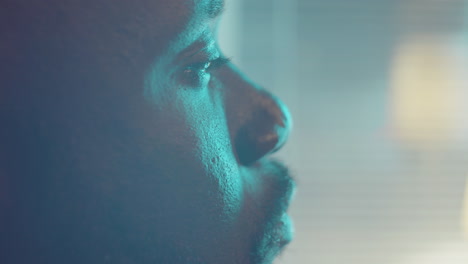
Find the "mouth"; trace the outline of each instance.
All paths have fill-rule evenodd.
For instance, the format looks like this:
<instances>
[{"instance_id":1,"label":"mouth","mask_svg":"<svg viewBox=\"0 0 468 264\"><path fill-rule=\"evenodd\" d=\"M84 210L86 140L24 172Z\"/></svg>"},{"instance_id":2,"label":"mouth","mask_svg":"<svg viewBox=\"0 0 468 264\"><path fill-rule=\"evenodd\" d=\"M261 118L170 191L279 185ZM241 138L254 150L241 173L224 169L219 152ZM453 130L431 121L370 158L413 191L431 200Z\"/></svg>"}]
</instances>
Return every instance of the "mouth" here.
<instances>
[{"instance_id":1,"label":"mouth","mask_svg":"<svg viewBox=\"0 0 468 264\"><path fill-rule=\"evenodd\" d=\"M272 235L270 239L271 255L273 258L281 254L289 243L292 241L294 231L293 224L291 219L287 213L283 213L283 214L273 230Z\"/></svg>"},{"instance_id":2,"label":"mouth","mask_svg":"<svg viewBox=\"0 0 468 264\"><path fill-rule=\"evenodd\" d=\"M280 162L273 160L266 160L260 164L256 164L261 176L265 181L266 186L268 186L263 200L264 208L269 208L264 216L264 226L262 238L259 247L265 253L263 261L253 263L271 263L275 257L281 253L292 240L293 236L293 225L291 219L286 212L294 195L295 189L295 182L291 176L287 167Z\"/></svg>"},{"instance_id":3,"label":"mouth","mask_svg":"<svg viewBox=\"0 0 468 264\"><path fill-rule=\"evenodd\" d=\"M291 219L287 213L284 213L282 216L277 228L278 230L279 238L278 238L280 249L281 250L292 241L293 237L294 230L293 227L293 223Z\"/></svg>"},{"instance_id":4,"label":"mouth","mask_svg":"<svg viewBox=\"0 0 468 264\"><path fill-rule=\"evenodd\" d=\"M260 263L264 264L268 263L271 264L277 256L281 255L288 244L292 241L293 235L293 228L292 222L289 216L284 212L280 219L267 234L264 238L263 244L261 248L263 249L263 253L259 261L255 261L252 263Z\"/></svg>"}]
</instances>

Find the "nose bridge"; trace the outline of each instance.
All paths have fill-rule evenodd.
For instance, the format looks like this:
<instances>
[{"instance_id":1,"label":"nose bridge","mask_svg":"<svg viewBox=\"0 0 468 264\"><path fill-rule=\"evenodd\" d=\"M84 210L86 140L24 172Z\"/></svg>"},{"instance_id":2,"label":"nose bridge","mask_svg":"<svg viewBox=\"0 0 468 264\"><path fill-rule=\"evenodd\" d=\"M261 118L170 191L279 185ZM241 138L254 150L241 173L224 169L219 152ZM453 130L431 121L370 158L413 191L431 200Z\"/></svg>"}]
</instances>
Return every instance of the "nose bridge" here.
<instances>
[{"instance_id":1,"label":"nose bridge","mask_svg":"<svg viewBox=\"0 0 468 264\"><path fill-rule=\"evenodd\" d=\"M245 165L251 164L271 153L276 151L283 146L287 139L292 125L292 120L288 109L282 101L272 94L254 83L250 80L241 72L233 66L223 74L223 84L226 90L226 108L229 128L239 162Z\"/></svg>"}]
</instances>

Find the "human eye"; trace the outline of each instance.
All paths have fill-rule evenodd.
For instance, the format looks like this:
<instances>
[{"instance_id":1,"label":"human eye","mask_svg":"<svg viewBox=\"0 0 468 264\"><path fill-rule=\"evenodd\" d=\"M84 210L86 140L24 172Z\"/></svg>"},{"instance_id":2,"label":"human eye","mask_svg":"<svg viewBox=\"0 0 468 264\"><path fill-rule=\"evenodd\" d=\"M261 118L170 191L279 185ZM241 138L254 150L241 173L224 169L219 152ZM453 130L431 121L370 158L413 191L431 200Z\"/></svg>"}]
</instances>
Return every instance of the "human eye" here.
<instances>
[{"instance_id":1,"label":"human eye","mask_svg":"<svg viewBox=\"0 0 468 264\"><path fill-rule=\"evenodd\" d=\"M228 63L230 59L222 56L218 56L217 58L209 60L193 63L186 66L183 70L183 77L185 84L189 85L189 86L198 88L207 86L211 78L211 74L217 69Z\"/></svg>"}]
</instances>

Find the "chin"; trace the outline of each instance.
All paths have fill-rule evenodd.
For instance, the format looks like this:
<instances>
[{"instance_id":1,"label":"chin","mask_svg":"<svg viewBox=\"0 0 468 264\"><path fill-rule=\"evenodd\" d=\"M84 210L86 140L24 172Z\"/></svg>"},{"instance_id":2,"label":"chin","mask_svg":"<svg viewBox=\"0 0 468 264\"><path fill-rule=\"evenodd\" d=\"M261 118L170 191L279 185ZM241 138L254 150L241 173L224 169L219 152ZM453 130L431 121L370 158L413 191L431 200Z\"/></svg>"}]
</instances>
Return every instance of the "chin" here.
<instances>
[{"instance_id":1,"label":"chin","mask_svg":"<svg viewBox=\"0 0 468 264\"><path fill-rule=\"evenodd\" d=\"M247 199L246 203L248 208L248 216L243 218L247 219L242 227L250 231L250 238L251 244L249 261L240 263L262 264L271 263L286 247L292 241L293 235L293 227L291 219L286 213L295 190L295 185L294 181L290 176L286 167L279 162L271 161L267 161L257 166L256 177L264 179L263 185L265 188L262 194L262 200Z\"/></svg>"},{"instance_id":2,"label":"chin","mask_svg":"<svg viewBox=\"0 0 468 264\"><path fill-rule=\"evenodd\" d=\"M285 212L281 217L275 217L273 221L270 222L264 232L263 236L258 241L255 246L252 256L254 256L251 262L254 264L265 264L272 263L275 258L281 254L288 244L292 241L293 235L293 228L292 223L289 217Z\"/></svg>"}]
</instances>

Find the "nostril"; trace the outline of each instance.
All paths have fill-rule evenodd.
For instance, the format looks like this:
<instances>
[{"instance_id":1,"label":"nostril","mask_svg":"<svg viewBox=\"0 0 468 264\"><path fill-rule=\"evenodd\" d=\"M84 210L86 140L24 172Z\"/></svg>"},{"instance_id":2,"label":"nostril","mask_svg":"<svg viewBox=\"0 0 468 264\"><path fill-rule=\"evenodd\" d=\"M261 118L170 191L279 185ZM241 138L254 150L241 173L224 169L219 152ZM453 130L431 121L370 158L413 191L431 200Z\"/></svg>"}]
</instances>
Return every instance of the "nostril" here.
<instances>
[{"instance_id":1,"label":"nostril","mask_svg":"<svg viewBox=\"0 0 468 264\"><path fill-rule=\"evenodd\" d=\"M282 147L286 142L289 136L291 126L289 125L290 121L288 121L285 126L277 126L276 128L277 142L275 147L269 152L272 153L273 153L277 151L282 148Z\"/></svg>"},{"instance_id":2,"label":"nostril","mask_svg":"<svg viewBox=\"0 0 468 264\"><path fill-rule=\"evenodd\" d=\"M240 131L236 139L236 148L238 156L239 162L244 165L250 165L261 158L266 155L273 150L276 149L279 141L279 136L275 133L270 133L263 135L256 135L248 132L249 129L245 129L244 131Z\"/></svg>"},{"instance_id":3,"label":"nostril","mask_svg":"<svg viewBox=\"0 0 468 264\"><path fill-rule=\"evenodd\" d=\"M234 104L228 104L228 117L231 125L230 130L232 136L234 152L237 159L240 164L246 166L251 165L261 159L265 156L278 150L283 146L287 139L292 125L292 119L287 107L283 103L283 102L269 92L248 82L239 87L249 89L249 96L241 95L235 92L240 89L233 89L229 95L234 96L226 102ZM240 102L243 106L238 106Z\"/></svg>"},{"instance_id":4,"label":"nostril","mask_svg":"<svg viewBox=\"0 0 468 264\"><path fill-rule=\"evenodd\" d=\"M265 156L280 149L285 143L289 133L289 126L290 120L281 118L276 115L272 115L271 111L261 111L256 113L249 123L239 130L235 139L235 146L239 162L244 165L250 165Z\"/></svg>"}]
</instances>

